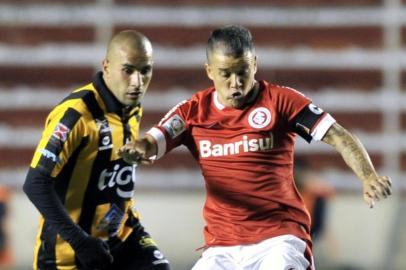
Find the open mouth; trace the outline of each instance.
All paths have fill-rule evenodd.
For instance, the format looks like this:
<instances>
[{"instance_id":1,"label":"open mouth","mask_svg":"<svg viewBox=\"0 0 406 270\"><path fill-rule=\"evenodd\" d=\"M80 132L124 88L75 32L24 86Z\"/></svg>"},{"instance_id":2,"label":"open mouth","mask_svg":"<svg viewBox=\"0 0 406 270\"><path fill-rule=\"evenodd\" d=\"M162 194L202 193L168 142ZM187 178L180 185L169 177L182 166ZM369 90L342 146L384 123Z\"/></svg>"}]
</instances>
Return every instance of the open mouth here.
<instances>
[{"instance_id":1,"label":"open mouth","mask_svg":"<svg viewBox=\"0 0 406 270\"><path fill-rule=\"evenodd\" d=\"M242 93L240 92L234 92L233 94L232 92L231 98L234 99L240 99L242 97Z\"/></svg>"}]
</instances>

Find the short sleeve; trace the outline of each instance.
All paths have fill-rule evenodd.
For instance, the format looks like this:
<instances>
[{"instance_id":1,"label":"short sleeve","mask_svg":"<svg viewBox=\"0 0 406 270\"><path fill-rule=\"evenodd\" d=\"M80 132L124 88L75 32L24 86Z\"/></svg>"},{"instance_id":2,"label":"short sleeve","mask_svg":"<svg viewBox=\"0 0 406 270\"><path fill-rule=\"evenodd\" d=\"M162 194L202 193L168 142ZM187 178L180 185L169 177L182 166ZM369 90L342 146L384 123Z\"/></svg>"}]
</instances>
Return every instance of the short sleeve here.
<instances>
[{"instance_id":1,"label":"short sleeve","mask_svg":"<svg viewBox=\"0 0 406 270\"><path fill-rule=\"evenodd\" d=\"M284 119L289 123L291 123L302 109L306 106L311 103L310 99L300 92L292 88L288 87L280 87L275 90L276 100L276 107L278 112L282 117Z\"/></svg>"},{"instance_id":2,"label":"short sleeve","mask_svg":"<svg viewBox=\"0 0 406 270\"><path fill-rule=\"evenodd\" d=\"M182 144L184 138L188 130L188 123L187 114L191 106L190 101L184 101L181 102L175 106L162 118L160 122L148 131L147 134L153 137L157 144L157 159L161 158L164 154L168 152L172 149Z\"/></svg>"},{"instance_id":3,"label":"short sleeve","mask_svg":"<svg viewBox=\"0 0 406 270\"><path fill-rule=\"evenodd\" d=\"M313 140L318 141L322 139L332 124L335 124L335 119L329 114L325 112L320 108L313 104L311 100L299 91L288 87L280 87L278 92L277 105L278 111L288 123L289 129L293 131L309 142Z\"/></svg>"},{"instance_id":4,"label":"short sleeve","mask_svg":"<svg viewBox=\"0 0 406 270\"><path fill-rule=\"evenodd\" d=\"M310 105L305 106L295 118L293 122L293 130L308 142L311 142L311 140L320 141L324 136L327 132L330 127L336 122L334 118L329 114L323 111L323 110L312 103L308 104Z\"/></svg>"}]
</instances>

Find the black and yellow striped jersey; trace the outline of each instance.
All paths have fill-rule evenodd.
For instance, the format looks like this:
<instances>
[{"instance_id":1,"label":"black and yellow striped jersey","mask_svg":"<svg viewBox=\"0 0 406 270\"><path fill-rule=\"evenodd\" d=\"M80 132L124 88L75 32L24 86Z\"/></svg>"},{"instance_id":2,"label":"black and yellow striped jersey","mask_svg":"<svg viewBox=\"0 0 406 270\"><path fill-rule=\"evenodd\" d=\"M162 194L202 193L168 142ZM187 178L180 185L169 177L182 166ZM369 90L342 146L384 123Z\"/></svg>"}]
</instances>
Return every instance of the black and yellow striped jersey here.
<instances>
[{"instance_id":1,"label":"black and yellow striped jersey","mask_svg":"<svg viewBox=\"0 0 406 270\"><path fill-rule=\"evenodd\" d=\"M123 242L132 231L138 220L138 214L133 208L133 197L135 178L135 167L126 163L115 152L128 141L138 136L140 119L142 114L142 108L138 106L129 108L123 107L108 89L102 78L102 73L98 72L93 82L74 91L52 110L47 119L41 139L35 151L28 176L38 173L52 180L55 191L71 219L89 234L107 240L111 247ZM56 269L76 269L74 250L48 223L46 219L41 218L35 251L34 269L41 269L42 261L53 261Z\"/></svg>"}]
</instances>

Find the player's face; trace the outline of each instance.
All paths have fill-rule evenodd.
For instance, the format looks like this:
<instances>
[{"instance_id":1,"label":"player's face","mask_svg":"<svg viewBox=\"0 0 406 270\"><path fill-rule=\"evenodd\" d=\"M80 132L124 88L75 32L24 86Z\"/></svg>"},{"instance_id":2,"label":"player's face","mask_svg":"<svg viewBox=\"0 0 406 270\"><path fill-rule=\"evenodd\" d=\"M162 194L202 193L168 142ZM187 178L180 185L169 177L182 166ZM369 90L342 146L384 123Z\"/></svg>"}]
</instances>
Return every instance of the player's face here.
<instances>
[{"instance_id":1,"label":"player's face","mask_svg":"<svg viewBox=\"0 0 406 270\"><path fill-rule=\"evenodd\" d=\"M117 99L124 105L128 106L132 106L136 105L140 102L147 90L152 76L152 54L124 47L117 50L117 51L113 56L108 59L105 59L103 63L104 78L109 88Z\"/></svg>"},{"instance_id":2,"label":"player's face","mask_svg":"<svg viewBox=\"0 0 406 270\"><path fill-rule=\"evenodd\" d=\"M213 82L218 95L219 100L225 107L241 108L246 102L249 97L249 93L254 89L255 79L255 75L257 68L256 57L252 52L248 51L239 57L235 57L225 54L220 50L214 50L209 56L209 63L206 64L206 71L208 76Z\"/></svg>"}]
</instances>

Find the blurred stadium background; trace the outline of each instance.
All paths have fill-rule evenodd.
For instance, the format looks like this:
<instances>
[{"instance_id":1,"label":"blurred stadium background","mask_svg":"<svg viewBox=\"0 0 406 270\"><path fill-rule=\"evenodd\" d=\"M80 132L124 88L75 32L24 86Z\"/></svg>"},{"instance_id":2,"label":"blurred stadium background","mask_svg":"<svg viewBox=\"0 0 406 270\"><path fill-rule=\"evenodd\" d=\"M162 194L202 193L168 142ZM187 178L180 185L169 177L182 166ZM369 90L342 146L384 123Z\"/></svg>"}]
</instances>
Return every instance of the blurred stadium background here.
<instances>
[{"instance_id":1,"label":"blurred stadium background","mask_svg":"<svg viewBox=\"0 0 406 270\"><path fill-rule=\"evenodd\" d=\"M164 112L194 92L210 85L203 69L206 40L213 28L230 23L238 23L250 28L256 42L259 64L258 78L293 87L305 93L363 141L380 173L390 175L393 179L396 194L390 199L377 205L374 210L368 210L360 195L361 186L335 152L320 143L308 145L298 138L297 155L305 159L320 176L337 189L337 195L329 202L326 220L326 235L316 243L316 258L320 263L320 269L352 269L391 270L406 269L406 208L405 204L406 172L406 0L233 0L138 0L50 0L46 1L26 0L0 0L0 184L11 190L7 225L14 267L9 269L30 269L38 214L21 192L22 183L47 113L72 89L87 82L99 68L104 55L106 43L114 32L128 28L139 30L151 38L155 51L155 64L154 77L144 102L145 110L142 126L144 130L160 119ZM189 269L200 253L194 249L202 246L202 209L205 195L201 176L191 156L181 149L174 152L151 167L145 167L139 170L136 198L146 226L177 270Z\"/></svg>"}]
</instances>

